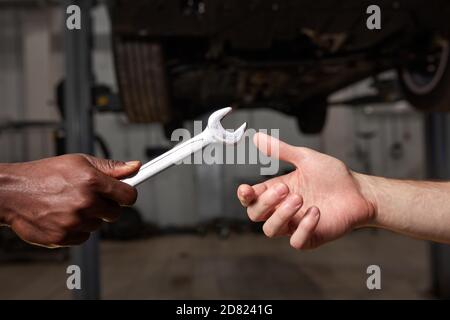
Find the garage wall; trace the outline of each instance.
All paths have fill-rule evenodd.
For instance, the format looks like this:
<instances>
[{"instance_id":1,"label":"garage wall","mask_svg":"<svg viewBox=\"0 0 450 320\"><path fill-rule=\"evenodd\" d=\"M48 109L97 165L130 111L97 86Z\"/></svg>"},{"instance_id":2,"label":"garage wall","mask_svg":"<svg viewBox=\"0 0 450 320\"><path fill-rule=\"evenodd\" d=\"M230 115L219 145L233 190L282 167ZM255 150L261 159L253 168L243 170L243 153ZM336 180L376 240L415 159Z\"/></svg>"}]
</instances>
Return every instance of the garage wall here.
<instances>
[{"instance_id":1,"label":"garage wall","mask_svg":"<svg viewBox=\"0 0 450 320\"><path fill-rule=\"evenodd\" d=\"M0 124L10 119L16 119L24 115L24 105L20 90L23 84L22 71L21 46L19 24L19 15L15 12L6 10L0 12L0 100L1 104L0 111ZM4 162L10 159L19 159L22 155L22 151L19 147L23 140L21 135L13 134L8 135L0 134L0 161Z\"/></svg>"},{"instance_id":2,"label":"garage wall","mask_svg":"<svg viewBox=\"0 0 450 320\"><path fill-rule=\"evenodd\" d=\"M0 11L0 123L6 124L10 121L54 121L58 119L53 103L53 84L50 80L51 66L50 43L49 12L45 10L28 10L13 9ZM51 141L52 131L48 129L29 129L20 131L9 130L0 132L0 159L4 162L31 160L41 158L54 153L54 149Z\"/></svg>"},{"instance_id":3,"label":"garage wall","mask_svg":"<svg viewBox=\"0 0 450 320\"><path fill-rule=\"evenodd\" d=\"M335 106L330 109L329 122L324 131L324 151L344 161L354 170L361 172L395 178L403 178L420 179L425 177L425 162L424 119L422 114L417 112L405 101L397 101L399 102L370 104L351 108L347 106ZM372 80L364 80L337 92L330 97L330 101L340 101L367 94L373 94ZM386 79L395 80L396 74L392 70L380 75Z\"/></svg>"}]
</instances>

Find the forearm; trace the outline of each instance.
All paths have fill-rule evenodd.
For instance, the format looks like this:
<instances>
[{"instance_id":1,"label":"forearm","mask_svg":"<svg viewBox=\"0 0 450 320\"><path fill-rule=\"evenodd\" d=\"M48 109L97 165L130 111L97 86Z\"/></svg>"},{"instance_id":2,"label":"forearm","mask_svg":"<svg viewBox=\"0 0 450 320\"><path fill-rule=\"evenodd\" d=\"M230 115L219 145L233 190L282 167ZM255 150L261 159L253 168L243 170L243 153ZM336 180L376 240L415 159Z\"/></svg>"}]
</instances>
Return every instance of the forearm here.
<instances>
[{"instance_id":1,"label":"forearm","mask_svg":"<svg viewBox=\"0 0 450 320\"><path fill-rule=\"evenodd\" d=\"M366 198L372 204L375 211L372 220L368 225L387 229L414 237L442 242L450 243L450 182L412 181L389 179L358 174L354 174L361 187L361 191Z\"/></svg>"}]
</instances>

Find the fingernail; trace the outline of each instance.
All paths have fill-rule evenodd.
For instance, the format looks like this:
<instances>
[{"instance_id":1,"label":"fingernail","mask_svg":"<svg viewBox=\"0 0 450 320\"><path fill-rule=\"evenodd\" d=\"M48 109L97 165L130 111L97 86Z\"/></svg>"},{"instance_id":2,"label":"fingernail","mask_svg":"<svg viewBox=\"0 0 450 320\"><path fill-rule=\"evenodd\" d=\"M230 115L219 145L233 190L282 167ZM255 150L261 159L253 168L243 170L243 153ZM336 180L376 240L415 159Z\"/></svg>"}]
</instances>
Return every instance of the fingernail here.
<instances>
[{"instance_id":1,"label":"fingernail","mask_svg":"<svg viewBox=\"0 0 450 320\"><path fill-rule=\"evenodd\" d=\"M316 207L312 207L309 209L309 213L308 214L315 218L319 216L319 209Z\"/></svg>"},{"instance_id":2,"label":"fingernail","mask_svg":"<svg viewBox=\"0 0 450 320\"><path fill-rule=\"evenodd\" d=\"M275 186L275 190L279 196L283 197L287 195L288 191L289 191L286 185L281 183Z\"/></svg>"},{"instance_id":3,"label":"fingernail","mask_svg":"<svg viewBox=\"0 0 450 320\"><path fill-rule=\"evenodd\" d=\"M140 161L129 161L125 163L126 165L127 166L134 167L140 164Z\"/></svg>"}]
</instances>

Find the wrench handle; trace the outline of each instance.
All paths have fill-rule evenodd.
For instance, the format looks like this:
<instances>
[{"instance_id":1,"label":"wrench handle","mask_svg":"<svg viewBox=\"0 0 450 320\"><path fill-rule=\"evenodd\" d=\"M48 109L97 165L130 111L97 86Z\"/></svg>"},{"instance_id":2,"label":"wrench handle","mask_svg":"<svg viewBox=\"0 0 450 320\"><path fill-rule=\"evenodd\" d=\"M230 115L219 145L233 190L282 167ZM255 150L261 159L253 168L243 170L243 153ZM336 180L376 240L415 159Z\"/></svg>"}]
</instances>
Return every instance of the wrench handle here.
<instances>
[{"instance_id":1,"label":"wrench handle","mask_svg":"<svg viewBox=\"0 0 450 320\"><path fill-rule=\"evenodd\" d=\"M202 149L211 142L210 136L204 132L176 146L170 150L150 161L143 165L140 169L134 176L121 180L121 181L130 185L131 186L136 186L153 176L162 171L181 161L188 156Z\"/></svg>"}]
</instances>

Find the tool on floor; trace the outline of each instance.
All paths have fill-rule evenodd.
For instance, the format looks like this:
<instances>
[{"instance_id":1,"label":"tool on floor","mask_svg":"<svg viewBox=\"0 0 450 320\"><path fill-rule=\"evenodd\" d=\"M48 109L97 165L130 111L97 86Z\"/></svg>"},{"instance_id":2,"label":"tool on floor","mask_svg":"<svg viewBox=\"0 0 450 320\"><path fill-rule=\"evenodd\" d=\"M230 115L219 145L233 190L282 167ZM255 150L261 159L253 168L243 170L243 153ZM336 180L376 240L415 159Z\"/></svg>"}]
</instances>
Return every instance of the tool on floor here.
<instances>
[{"instance_id":1,"label":"tool on floor","mask_svg":"<svg viewBox=\"0 0 450 320\"><path fill-rule=\"evenodd\" d=\"M176 146L170 150L145 164L140 169L136 175L121 181L133 186L135 186L141 183L158 173L182 160L197 151L212 143L220 143L233 144L238 142L244 134L247 123L242 124L236 131L228 131L222 127L220 120L232 110L231 106L216 111L209 117L207 127L203 132L192 138Z\"/></svg>"}]
</instances>

